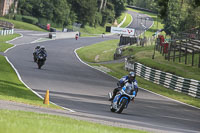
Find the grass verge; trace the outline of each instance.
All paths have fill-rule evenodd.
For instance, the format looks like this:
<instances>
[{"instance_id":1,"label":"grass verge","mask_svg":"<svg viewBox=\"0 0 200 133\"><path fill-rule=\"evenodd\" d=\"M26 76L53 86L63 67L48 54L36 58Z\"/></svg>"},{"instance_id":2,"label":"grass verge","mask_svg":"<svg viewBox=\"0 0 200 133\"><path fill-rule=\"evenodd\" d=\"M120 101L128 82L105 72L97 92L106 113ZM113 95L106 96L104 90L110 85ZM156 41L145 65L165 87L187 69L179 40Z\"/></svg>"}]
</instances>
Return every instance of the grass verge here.
<instances>
[{"instance_id":1,"label":"grass verge","mask_svg":"<svg viewBox=\"0 0 200 133\"><path fill-rule=\"evenodd\" d=\"M117 49L117 43L120 41L117 39L115 40L111 40L103 42L98 43L93 45L84 47L84 49L81 49L77 50L77 53L81 56L84 61L91 62L101 62L106 61L113 60L113 52L114 54L116 47Z\"/></svg>"},{"instance_id":2,"label":"grass verge","mask_svg":"<svg viewBox=\"0 0 200 133\"><path fill-rule=\"evenodd\" d=\"M37 31L41 31L45 32L47 31L40 28L37 26L27 23L14 20L12 20L0 17L0 20L3 20L8 22L13 23L15 28L18 29L30 30Z\"/></svg>"},{"instance_id":3,"label":"grass verge","mask_svg":"<svg viewBox=\"0 0 200 133\"><path fill-rule=\"evenodd\" d=\"M70 118L52 115L45 114L41 114L29 112L17 111L0 110L0 116L1 114L0 123L0 132L7 133L12 133L10 132L19 133L25 132L32 133L66 133L64 132L73 133L123 133L144 133L144 131L135 130L122 128L115 127L92 123L79 120L75 120Z\"/></svg>"},{"instance_id":4,"label":"grass verge","mask_svg":"<svg viewBox=\"0 0 200 133\"><path fill-rule=\"evenodd\" d=\"M60 110L60 107L51 104L48 106L49 105L44 105L42 99L41 99L38 97L21 83L17 76L15 72L10 65L6 60L5 57L4 57L0 55L0 60L1 64L0 71L0 99L3 100L7 100L19 102L28 104L33 105L35 105L44 107L59 108Z\"/></svg>"},{"instance_id":5,"label":"grass verge","mask_svg":"<svg viewBox=\"0 0 200 133\"><path fill-rule=\"evenodd\" d=\"M132 16L129 14L126 15L126 20L125 21L122 25L121 27L124 28L128 26L132 20Z\"/></svg>"},{"instance_id":6,"label":"grass verge","mask_svg":"<svg viewBox=\"0 0 200 133\"><path fill-rule=\"evenodd\" d=\"M124 18L127 14L128 13L122 13L120 17L117 18L117 23L120 24L123 20Z\"/></svg>"},{"instance_id":7,"label":"grass verge","mask_svg":"<svg viewBox=\"0 0 200 133\"><path fill-rule=\"evenodd\" d=\"M0 36L0 52L3 52L7 49L13 46L12 44L5 43L7 42L5 41L11 40L15 38L21 36L18 34L14 34L12 35Z\"/></svg>"},{"instance_id":8,"label":"grass verge","mask_svg":"<svg viewBox=\"0 0 200 133\"><path fill-rule=\"evenodd\" d=\"M185 65L184 62L180 63L177 61L178 62L169 61L164 59L165 57L160 54L160 53L156 51L155 54L154 59L152 59L152 56L154 52L154 47L153 45L151 46L147 46L143 47L139 46L134 46L124 47L124 51L123 56L133 55L135 57L135 61L136 61L145 65L149 67L174 74L185 78L189 78L193 79L200 80L200 70L197 66Z\"/></svg>"}]
</instances>

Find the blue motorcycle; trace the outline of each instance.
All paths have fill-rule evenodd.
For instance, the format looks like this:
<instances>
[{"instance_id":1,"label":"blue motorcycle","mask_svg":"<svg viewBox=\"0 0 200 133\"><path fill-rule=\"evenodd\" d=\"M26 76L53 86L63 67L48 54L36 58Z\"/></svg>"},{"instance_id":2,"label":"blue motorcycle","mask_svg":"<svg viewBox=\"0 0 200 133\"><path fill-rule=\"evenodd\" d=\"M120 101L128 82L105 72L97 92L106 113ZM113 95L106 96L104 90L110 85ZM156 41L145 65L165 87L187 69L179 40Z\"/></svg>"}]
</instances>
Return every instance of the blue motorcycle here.
<instances>
[{"instance_id":1,"label":"blue motorcycle","mask_svg":"<svg viewBox=\"0 0 200 133\"><path fill-rule=\"evenodd\" d=\"M133 100L136 94L136 92L134 88L134 84L131 84L127 82L117 94L113 100L112 102L111 100L111 106L110 110L113 112L121 113L124 110L122 109L126 109L127 108L130 101ZM110 98L112 96L110 92L109 95Z\"/></svg>"}]
</instances>

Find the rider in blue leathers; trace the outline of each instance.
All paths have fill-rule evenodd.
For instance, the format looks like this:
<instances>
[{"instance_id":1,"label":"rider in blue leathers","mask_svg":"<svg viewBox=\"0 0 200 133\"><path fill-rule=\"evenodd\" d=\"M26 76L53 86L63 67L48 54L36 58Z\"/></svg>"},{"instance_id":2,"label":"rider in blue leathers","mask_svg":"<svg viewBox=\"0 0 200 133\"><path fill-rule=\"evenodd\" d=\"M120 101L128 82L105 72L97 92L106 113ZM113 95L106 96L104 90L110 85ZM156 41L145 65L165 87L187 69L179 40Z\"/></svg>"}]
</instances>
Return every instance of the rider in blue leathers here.
<instances>
[{"instance_id":1,"label":"rider in blue leathers","mask_svg":"<svg viewBox=\"0 0 200 133\"><path fill-rule=\"evenodd\" d=\"M118 83L119 87L114 89L113 92L112 98L108 99L111 101L113 100L117 93L118 92L122 89L122 88L127 82L135 84L134 85L134 89L135 89L133 93L133 95L135 95L136 96L138 91L138 87L137 82L135 78L136 78L136 76L135 72L131 72L126 76L122 77L119 81L119 85Z\"/></svg>"}]
</instances>

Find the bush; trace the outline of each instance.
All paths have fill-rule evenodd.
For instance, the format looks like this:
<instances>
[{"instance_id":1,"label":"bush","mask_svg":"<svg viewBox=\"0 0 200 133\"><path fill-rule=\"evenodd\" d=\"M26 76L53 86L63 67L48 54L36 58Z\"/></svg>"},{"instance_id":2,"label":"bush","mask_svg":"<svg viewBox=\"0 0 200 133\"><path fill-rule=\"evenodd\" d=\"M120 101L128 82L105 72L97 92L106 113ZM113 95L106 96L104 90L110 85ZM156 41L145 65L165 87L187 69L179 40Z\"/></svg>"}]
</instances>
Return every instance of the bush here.
<instances>
[{"instance_id":1,"label":"bush","mask_svg":"<svg viewBox=\"0 0 200 133\"><path fill-rule=\"evenodd\" d=\"M43 25L47 25L48 21L46 18L39 18L39 23Z\"/></svg>"},{"instance_id":2,"label":"bush","mask_svg":"<svg viewBox=\"0 0 200 133\"><path fill-rule=\"evenodd\" d=\"M48 24L52 25L51 26L51 27L55 27L58 28L63 27L63 24L57 23L51 20L47 20L46 18L39 18L39 23L46 26Z\"/></svg>"},{"instance_id":3,"label":"bush","mask_svg":"<svg viewBox=\"0 0 200 133\"><path fill-rule=\"evenodd\" d=\"M38 23L38 19L30 16L23 16L22 19L24 22L30 23L36 25L34 24Z\"/></svg>"},{"instance_id":4,"label":"bush","mask_svg":"<svg viewBox=\"0 0 200 133\"><path fill-rule=\"evenodd\" d=\"M14 16L14 20L21 21L22 21L22 15L15 14L17 15Z\"/></svg>"}]
</instances>

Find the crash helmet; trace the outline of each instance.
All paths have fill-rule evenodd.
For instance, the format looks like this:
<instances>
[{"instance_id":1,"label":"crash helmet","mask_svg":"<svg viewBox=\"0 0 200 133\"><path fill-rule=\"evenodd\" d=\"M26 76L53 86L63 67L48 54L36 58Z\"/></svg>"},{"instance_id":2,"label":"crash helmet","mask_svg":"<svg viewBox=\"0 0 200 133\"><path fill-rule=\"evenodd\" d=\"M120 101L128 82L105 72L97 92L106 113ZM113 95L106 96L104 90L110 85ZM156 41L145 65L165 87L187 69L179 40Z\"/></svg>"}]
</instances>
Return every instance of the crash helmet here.
<instances>
[{"instance_id":1,"label":"crash helmet","mask_svg":"<svg viewBox=\"0 0 200 133\"><path fill-rule=\"evenodd\" d=\"M40 49L40 45L38 45L34 48L36 49Z\"/></svg>"},{"instance_id":2,"label":"crash helmet","mask_svg":"<svg viewBox=\"0 0 200 133\"><path fill-rule=\"evenodd\" d=\"M45 47L43 46L40 47L42 48L40 49L45 50Z\"/></svg>"},{"instance_id":3,"label":"crash helmet","mask_svg":"<svg viewBox=\"0 0 200 133\"><path fill-rule=\"evenodd\" d=\"M131 82L135 80L136 75L135 72L131 71L128 76L130 81L131 81Z\"/></svg>"}]
</instances>

